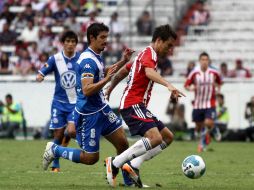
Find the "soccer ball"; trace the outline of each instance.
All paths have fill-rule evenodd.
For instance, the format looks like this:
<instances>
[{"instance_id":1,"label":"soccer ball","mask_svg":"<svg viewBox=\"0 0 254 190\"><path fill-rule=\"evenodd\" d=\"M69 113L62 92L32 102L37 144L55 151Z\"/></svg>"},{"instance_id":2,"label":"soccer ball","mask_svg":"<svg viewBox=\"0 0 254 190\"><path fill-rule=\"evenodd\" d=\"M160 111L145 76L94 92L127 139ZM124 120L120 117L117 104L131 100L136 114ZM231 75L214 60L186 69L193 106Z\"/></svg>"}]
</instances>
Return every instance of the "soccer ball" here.
<instances>
[{"instance_id":1,"label":"soccer ball","mask_svg":"<svg viewBox=\"0 0 254 190\"><path fill-rule=\"evenodd\" d=\"M182 170L185 176L189 177L187 178L195 179L199 178L203 175L204 175L206 168L205 164L203 160L200 156L196 155L191 155L187 157L186 157L182 163Z\"/></svg>"}]
</instances>

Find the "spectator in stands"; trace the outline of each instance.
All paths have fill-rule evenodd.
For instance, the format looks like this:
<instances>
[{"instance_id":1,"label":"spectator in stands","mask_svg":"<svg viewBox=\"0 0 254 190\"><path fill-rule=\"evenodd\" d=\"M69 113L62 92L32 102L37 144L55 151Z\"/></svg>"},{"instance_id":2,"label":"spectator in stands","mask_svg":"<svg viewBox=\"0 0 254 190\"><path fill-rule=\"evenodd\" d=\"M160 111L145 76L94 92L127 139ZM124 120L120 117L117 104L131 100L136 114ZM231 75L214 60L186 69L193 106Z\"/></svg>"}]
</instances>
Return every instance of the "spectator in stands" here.
<instances>
[{"instance_id":1,"label":"spectator in stands","mask_svg":"<svg viewBox=\"0 0 254 190\"><path fill-rule=\"evenodd\" d=\"M24 13L23 11L24 17L27 21L35 21L33 20L35 16L36 15L34 9L33 11L32 6L29 2L29 4L27 4Z\"/></svg>"},{"instance_id":2,"label":"spectator in stands","mask_svg":"<svg viewBox=\"0 0 254 190\"><path fill-rule=\"evenodd\" d=\"M36 42L32 42L28 47L27 49L28 49L29 54L31 58L31 62L34 63L36 63L39 59L39 57L41 53L38 49L38 46Z\"/></svg>"},{"instance_id":3,"label":"spectator in stands","mask_svg":"<svg viewBox=\"0 0 254 190\"><path fill-rule=\"evenodd\" d=\"M3 32L0 33L0 45L14 45L16 41L17 37L17 33L9 29L10 27L9 23L5 23L3 27Z\"/></svg>"},{"instance_id":4,"label":"spectator in stands","mask_svg":"<svg viewBox=\"0 0 254 190\"><path fill-rule=\"evenodd\" d=\"M171 60L166 56L167 57L162 58L158 58L158 63L157 61L158 67L160 69L160 73L164 78L164 76L168 76L173 75L173 69Z\"/></svg>"},{"instance_id":5,"label":"spectator in stands","mask_svg":"<svg viewBox=\"0 0 254 190\"><path fill-rule=\"evenodd\" d=\"M166 113L170 118L169 128L177 137L178 138L182 138L182 134L180 133L188 131L187 130L187 123L185 119L185 108L183 104L178 104L180 103L175 102L170 99L167 108ZM179 133L179 135L177 134L175 133Z\"/></svg>"},{"instance_id":6,"label":"spectator in stands","mask_svg":"<svg viewBox=\"0 0 254 190\"><path fill-rule=\"evenodd\" d=\"M95 11L93 11L89 13L89 20L86 22L82 24L82 32L86 33L88 27L92 24L99 21L96 20L97 12Z\"/></svg>"},{"instance_id":7,"label":"spectator in stands","mask_svg":"<svg viewBox=\"0 0 254 190\"><path fill-rule=\"evenodd\" d=\"M76 15L75 16L79 15L79 9L83 3L84 2L82 2L79 0L64 0L61 2L64 2L64 6L70 10L72 15Z\"/></svg>"},{"instance_id":8,"label":"spectator in stands","mask_svg":"<svg viewBox=\"0 0 254 190\"><path fill-rule=\"evenodd\" d=\"M120 60L122 56L122 53L127 46L121 41L121 36L120 34L116 34L113 39L113 41L107 44L107 46L106 50L103 51L103 56L104 62L108 65L112 64L113 63L117 61L115 60ZM109 58L110 58L110 60L106 59Z\"/></svg>"},{"instance_id":9,"label":"spectator in stands","mask_svg":"<svg viewBox=\"0 0 254 190\"><path fill-rule=\"evenodd\" d=\"M9 74L13 73L11 72L9 64L10 64L8 54L4 52L1 53L0 51L1 54L0 59L0 74Z\"/></svg>"},{"instance_id":10,"label":"spectator in stands","mask_svg":"<svg viewBox=\"0 0 254 190\"><path fill-rule=\"evenodd\" d=\"M7 94L5 98L6 100L6 102L3 109L3 119L2 117L3 122L3 126L6 131L0 133L0 137L14 138L14 131L18 129L19 129L22 124L23 120L22 112L22 108L20 104L18 103L13 102L13 99L11 94Z\"/></svg>"},{"instance_id":11,"label":"spectator in stands","mask_svg":"<svg viewBox=\"0 0 254 190\"><path fill-rule=\"evenodd\" d=\"M228 71L227 63L223 62L222 64L221 62L220 69L220 73L223 78L227 78L232 76L233 75L229 73L231 72Z\"/></svg>"},{"instance_id":12,"label":"spectator in stands","mask_svg":"<svg viewBox=\"0 0 254 190\"><path fill-rule=\"evenodd\" d=\"M52 42L53 36L52 34L51 36L49 31L48 36L45 30L45 33L41 28L38 32L38 44L37 42L39 52L49 52L51 51L53 47L52 46ZM48 27L50 31L50 27L51 26L47 26L46 29L47 30Z\"/></svg>"},{"instance_id":13,"label":"spectator in stands","mask_svg":"<svg viewBox=\"0 0 254 190\"><path fill-rule=\"evenodd\" d=\"M246 129L246 133L247 137L251 140L249 141L254 141L254 96L252 96L250 102L249 101L246 105L245 112L245 118L247 119L249 123L249 127L247 128Z\"/></svg>"},{"instance_id":14,"label":"spectator in stands","mask_svg":"<svg viewBox=\"0 0 254 190\"><path fill-rule=\"evenodd\" d=\"M40 12L48 8L45 8L46 4L46 1L33 0L31 3L32 7L33 10L36 11Z\"/></svg>"},{"instance_id":15,"label":"spectator in stands","mask_svg":"<svg viewBox=\"0 0 254 190\"><path fill-rule=\"evenodd\" d=\"M45 64L47 61L49 57L49 54L45 52L44 51L41 55L40 53L39 59L35 62L34 67L36 74L37 72L37 71L41 69L44 64L45 66Z\"/></svg>"},{"instance_id":16,"label":"spectator in stands","mask_svg":"<svg viewBox=\"0 0 254 190\"><path fill-rule=\"evenodd\" d=\"M187 64L186 72L184 73L180 73L180 76L183 76L188 77L188 76L190 73L195 67L195 62L193 61L189 61L188 66Z\"/></svg>"},{"instance_id":17,"label":"spectator in stands","mask_svg":"<svg viewBox=\"0 0 254 190\"><path fill-rule=\"evenodd\" d=\"M252 76L249 70L249 69L243 67L243 64L241 59L238 59L234 62L236 63L235 68L236 69L232 70L232 77L239 78L251 78Z\"/></svg>"},{"instance_id":18,"label":"spectator in stands","mask_svg":"<svg viewBox=\"0 0 254 190\"><path fill-rule=\"evenodd\" d=\"M49 26L54 24L55 22L55 21L52 15L52 11L49 9L44 9L42 13L42 17L40 19L40 25L45 26Z\"/></svg>"},{"instance_id":19,"label":"spectator in stands","mask_svg":"<svg viewBox=\"0 0 254 190\"><path fill-rule=\"evenodd\" d=\"M13 20L15 18L15 14L13 14L13 13L9 11L9 4L7 3L5 3L3 7L2 12L0 14L0 19L5 19L7 22L8 23L10 24Z\"/></svg>"},{"instance_id":20,"label":"spectator in stands","mask_svg":"<svg viewBox=\"0 0 254 190\"><path fill-rule=\"evenodd\" d=\"M34 69L32 61L31 63L31 58L27 49L23 49L22 51L21 49L21 53L20 58L17 64L16 65L15 70L15 74L20 74L24 76L28 74L29 74L33 73L33 69Z\"/></svg>"},{"instance_id":21,"label":"spectator in stands","mask_svg":"<svg viewBox=\"0 0 254 190\"><path fill-rule=\"evenodd\" d=\"M91 12L95 12L96 16L97 15L101 12L103 7L101 3L96 0L90 0L84 5L83 10L85 14L86 15L90 15Z\"/></svg>"},{"instance_id":22,"label":"spectator in stands","mask_svg":"<svg viewBox=\"0 0 254 190\"><path fill-rule=\"evenodd\" d=\"M70 15L70 17L66 20L65 25L72 30L77 32L77 33L81 31L81 25L80 23L76 21L76 19L75 15Z\"/></svg>"},{"instance_id":23,"label":"spectator in stands","mask_svg":"<svg viewBox=\"0 0 254 190\"><path fill-rule=\"evenodd\" d=\"M149 12L148 11L144 11L140 17L138 19L136 23L139 36L140 35L152 35L152 31L155 23L154 22L151 17Z\"/></svg>"},{"instance_id":24,"label":"spectator in stands","mask_svg":"<svg viewBox=\"0 0 254 190\"><path fill-rule=\"evenodd\" d=\"M111 16L108 26L110 27L110 32L112 36L116 36L114 35L118 34L122 35L124 31L124 26L122 22L118 20L118 13L116 12L114 12Z\"/></svg>"},{"instance_id":25,"label":"spectator in stands","mask_svg":"<svg viewBox=\"0 0 254 190\"><path fill-rule=\"evenodd\" d=\"M66 20L69 16L70 12L68 10L62 2L58 1L57 6L58 4L58 9L54 14L53 12L53 17L56 21L57 25L62 25Z\"/></svg>"},{"instance_id":26,"label":"spectator in stands","mask_svg":"<svg viewBox=\"0 0 254 190\"><path fill-rule=\"evenodd\" d=\"M212 135L217 141L221 141L221 138L222 140L224 136L225 138L225 133L227 130L229 119L229 113L227 107L223 104L225 103L224 99L224 95L219 93L219 94L216 95L217 100L216 115L217 116L215 121L215 125L213 129L212 130Z\"/></svg>"},{"instance_id":27,"label":"spectator in stands","mask_svg":"<svg viewBox=\"0 0 254 190\"><path fill-rule=\"evenodd\" d=\"M27 26L22 32L19 38L21 38L19 39L26 43L35 42L37 42L39 38L38 39L38 34L39 28L36 26L34 26L34 22L32 20L28 20Z\"/></svg>"},{"instance_id":28,"label":"spectator in stands","mask_svg":"<svg viewBox=\"0 0 254 190\"><path fill-rule=\"evenodd\" d=\"M201 1L199 1L197 7L197 8L193 13L192 17L190 19L190 24L193 26L203 26L208 24L210 19L210 15L208 10L205 7L203 2ZM196 34L200 34L203 30L198 28L194 30L195 35Z\"/></svg>"},{"instance_id":29,"label":"spectator in stands","mask_svg":"<svg viewBox=\"0 0 254 190\"><path fill-rule=\"evenodd\" d=\"M18 33L21 33L26 26L27 24L27 22L25 18L23 13L18 13L14 20L13 19L12 26L16 29L14 30Z\"/></svg>"}]
</instances>

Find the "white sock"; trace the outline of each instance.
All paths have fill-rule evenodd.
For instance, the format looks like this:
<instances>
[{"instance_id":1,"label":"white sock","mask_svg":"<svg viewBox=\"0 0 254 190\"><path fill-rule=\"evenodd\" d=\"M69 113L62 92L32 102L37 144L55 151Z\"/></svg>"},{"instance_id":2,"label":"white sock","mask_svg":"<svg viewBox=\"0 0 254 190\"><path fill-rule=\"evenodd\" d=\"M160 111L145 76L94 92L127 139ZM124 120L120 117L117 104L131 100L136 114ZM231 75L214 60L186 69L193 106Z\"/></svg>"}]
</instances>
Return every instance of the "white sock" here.
<instances>
[{"instance_id":1,"label":"white sock","mask_svg":"<svg viewBox=\"0 0 254 190\"><path fill-rule=\"evenodd\" d=\"M114 160L113 161L114 166L118 168L122 167L122 165L128 161L129 161L144 154L149 150L152 148L150 142L151 141L147 138L142 138L139 140L134 144L122 153L120 155L116 156Z\"/></svg>"},{"instance_id":2,"label":"white sock","mask_svg":"<svg viewBox=\"0 0 254 190\"><path fill-rule=\"evenodd\" d=\"M163 149L164 149L168 146L163 140L162 144L159 145L152 149L148 151L144 154L132 160L131 161L131 165L135 168L139 169L141 165L144 161L147 161L151 159L163 151Z\"/></svg>"}]
</instances>

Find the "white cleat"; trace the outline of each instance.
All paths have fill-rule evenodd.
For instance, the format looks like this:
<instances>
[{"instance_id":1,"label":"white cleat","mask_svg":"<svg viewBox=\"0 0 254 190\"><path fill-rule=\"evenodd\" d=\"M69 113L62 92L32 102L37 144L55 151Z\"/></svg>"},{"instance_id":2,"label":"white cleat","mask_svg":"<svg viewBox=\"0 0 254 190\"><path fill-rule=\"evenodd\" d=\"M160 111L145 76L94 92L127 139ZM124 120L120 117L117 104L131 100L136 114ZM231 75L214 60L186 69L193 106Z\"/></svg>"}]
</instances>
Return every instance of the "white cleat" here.
<instances>
[{"instance_id":1,"label":"white cleat","mask_svg":"<svg viewBox=\"0 0 254 190\"><path fill-rule=\"evenodd\" d=\"M106 173L107 178L106 176L106 178L108 182L111 187L116 187L116 177L118 173L119 169L113 166L112 162L113 158L112 157L108 157L105 159Z\"/></svg>"},{"instance_id":2,"label":"white cleat","mask_svg":"<svg viewBox=\"0 0 254 190\"><path fill-rule=\"evenodd\" d=\"M43 156L43 160L42 165L43 163L43 169L46 170L48 169L48 167L50 164L54 159L55 158L54 155L52 148L54 144L53 142L48 142L45 149Z\"/></svg>"}]
</instances>

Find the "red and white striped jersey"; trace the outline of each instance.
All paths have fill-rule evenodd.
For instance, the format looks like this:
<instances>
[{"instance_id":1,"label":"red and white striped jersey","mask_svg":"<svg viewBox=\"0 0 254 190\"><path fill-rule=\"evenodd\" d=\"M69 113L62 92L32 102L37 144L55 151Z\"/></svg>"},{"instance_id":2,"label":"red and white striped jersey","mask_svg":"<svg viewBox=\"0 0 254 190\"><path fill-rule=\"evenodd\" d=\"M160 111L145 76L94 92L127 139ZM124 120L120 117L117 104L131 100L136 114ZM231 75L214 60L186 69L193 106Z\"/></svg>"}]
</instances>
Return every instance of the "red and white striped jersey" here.
<instances>
[{"instance_id":1,"label":"red and white striped jersey","mask_svg":"<svg viewBox=\"0 0 254 190\"><path fill-rule=\"evenodd\" d=\"M153 85L153 81L148 78L147 77L145 73L145 68L147 67L152 68L156 70L157 66L157 55L156 53L151 46L148 46L141 52L136 56L132 65L126 65L126 68L130 67L130 73L129 71L127 86L124 91L120 104L120 109L128 108L129 107L136 104L143 103L144 103L146 107L149 102Z\"/></svg>"},{"instance_id":2,"label":"red and white striped jersey","mask_svg":"<svg viewBox=\"0 0 254 190\"><path fill-rule=\"evenodd\" d=\"M185 86L195 85L195 92L194 109L201 109L212 108L216 107L216 84L221 85L222 81L220 75L217 70L214 69L209 67L208 68L205 72L201 71L201 69L198 65L198 67L194 68L192 72L189 75L185 83Z\"/></svg>"}]
</instances>

